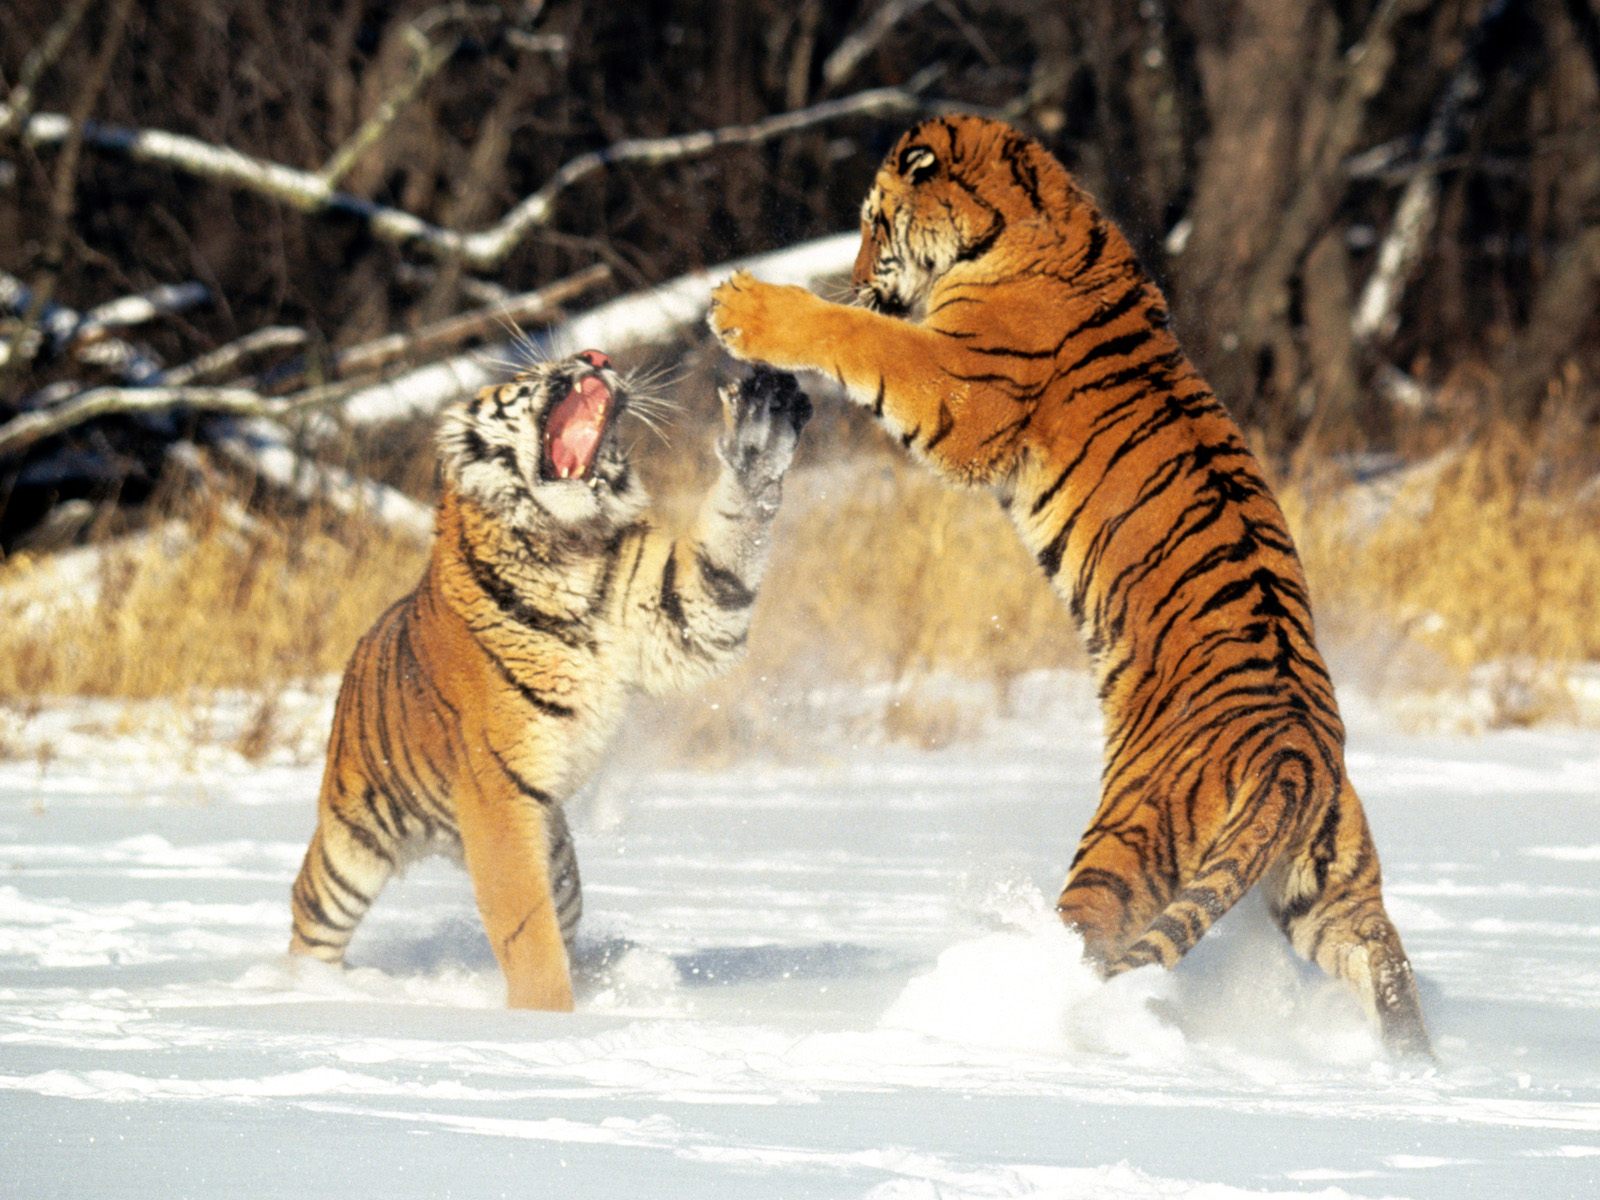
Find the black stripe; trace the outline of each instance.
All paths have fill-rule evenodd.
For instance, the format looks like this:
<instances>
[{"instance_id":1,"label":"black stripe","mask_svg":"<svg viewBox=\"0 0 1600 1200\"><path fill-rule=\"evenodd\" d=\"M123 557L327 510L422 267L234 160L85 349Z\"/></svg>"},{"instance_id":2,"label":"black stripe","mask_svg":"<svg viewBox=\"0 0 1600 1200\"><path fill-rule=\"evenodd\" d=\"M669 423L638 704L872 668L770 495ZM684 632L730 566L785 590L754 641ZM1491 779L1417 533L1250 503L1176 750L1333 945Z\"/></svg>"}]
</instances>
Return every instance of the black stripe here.
<instances>
[{"instance_id":1,"label":"black stripe","mask_svg":"<svg viewBox=\"0 0 1600 1200\"><path fill-rule=\"evenodd\" d=\"M548 808L556 804L556 798L550 793L532 784L515 769L511 765L494 746L485 741L486 746L500 770L513 784L521 794L536 801L539 805Z\"/></svg>"},{"instance_id":2,"label":"black stripe","mask_svg":"<svg viewBox=\"0 0 1600 1200\"><path fill-rule=\"evenodd\" d=\"M476 427L468 426L463 435L464 446L469 460L476 462L494 462L515 475L519 474L514 451L509 447L498 445L492 447L487 444Z\"/></svg>"},{"instance_id":3,"label":"black stripe","mask_svg":"<svg viewBox=\"0 0 1600 1200\"><path fill-rule=\"evenodd\" d=\"M377 791L369 784L362 791L362 800L375 822L385 835L393 839L398 838L403 832L403 828L391 829L377 805Z\"/></svg>"},{"instance_id":4,"label":"black stripe","mask_svg":"<svg viewBox=\"0 0 1600 1200\"><path fill-rule=\"evenodd\" d=\"M1040 190L1038 173L1029 158L1029 145L1025 138L1012 134L1003 145L1002 152L1006 158L1013 180L1022 191L1035 211L1043 211L1044 205Z\"/></svg>"},{"instance_id":5,"label":"black stripe","mask_svg":"<svg viewBox=\"0 0 1600 1200\"><path fill-rule=\"evenodd\" d=\"M295 935L302 943L307 945L335 950L342 950L348 943L348 939L343 942L335 942L309 936L302 931L297 925Z\"/></svg>"},{"instance_id":6,"label":"black stripe","mask_svg":"<svg viewBox=\"0 0 1600 1200\"><path fill-rule=\"evenodd\" d=\"M319 925L342 933L352 930L359 921L353 920L346 924L332 920L316 894L309 875L303 873L297 882L294 897L303 912L308 914Z\"/></svg>"},{"instance_id":7,"label":"black stripe","mask_svg":"<svg viewBox=\"0 0 1600 1200\"><path fill-rule=\"evenodd\" d=\"M987 230L974 241L960 251L955 258L955 263L971 262L981 258L991 250L1006 229L1005 218L997 211L993 211L993 220Z\"/></svg>"},{"instance_id":8,"label":"black stripe","mask_svg":"<svg viewBox=\"0 0 1600 1200\"><path fill-rule=\"evenodd\" d=\"M1080 359L1067 369L1068 373L1077 372L1098 359L1113 356L1125 356L1144 344L1154 336L1148 328L1142 328L1101 342L1084 354Z\"/></svg>"},{"instance_id":9,"label":"black stripe","mask_svg":"<svg viewBox=\"0 0 1600 1200\"><path fill-rule=\"evenodd\" d=\"M675 543L670 550L663 567L657 605L663 613L677 628L684 637L688 636L687 620L682 601L682 597L676 582L677 568L676 557L678 547Z\"/></svg>"},{"instance_id":10,"label":"black stripe","mask_svg":"<svg viewBox=\"0 0 1600 1200\"><path fill-rule=\"evenodd\" d=\"M330 803L329 810L333 815L345 828L352 838L367 851L387 864L391 868L395 866L395 858L381 844L370 830L352 820L334 805Z\"/></svg>"},{"instance_id":11,"label":"black stripe","mask_svg":"<svg viewBox=\"0 0 1600 1200\"><path fill-rule=\"evenodd\" d=\"M339 889L362 905L360 910L352 911L347 908L335 897L330 897L350 916L359 920L372 902L372 898L349 882L335 866L319 838L318 847L321 864L326 875Z\"/></svg>"},{"instance_id":12,"label":"black stripe","mask_svg":"<svg viewBox=\"0 0 1600 1200\"><path fill-rule=\"evenodd\" d=\"M1065 886L1064 891L1092 888L1111 892L1124 905L1132 898L1132 890L1127 881L1117 874L1097 868L1087 868L1074 874Z\"/></svg>"},{"instance_id":13,"label":"black stripe","mask_svg":"<svg viewBox=\"0 0 1600 1200\"><path fill-rule=\"evenodd\" d=\"M1094 214L1084 254L1077 265L1078 272L1083 273L1090 271L1100 260L1104 252L1108 237L1106 226L1098 214Z\"/></svg>"},{"instance_id":14,"label":"black stripe","mask_svg":"<svg viewBox=\"0 0 1600 1200\"><path fill-rule=\"evenodd\" d=\"M505 616L528 630L553 637L569 647L593 649L595 644L585 625L585 617L572 618L545 612L526 602L514 586L507 582L494 567L475 556L463 526L458 532L458 550L476 585Z\"/></svg>"},{"instance_id":15,"label":"black stripe","mask_svg":"<svg viewBox=\"0 0 1600 1200\"><path fill-rule=\"evenodd\" d=\"M736 573L713 562L703 548L696 548L696 562L705 590L714 604L725 612L749 607L755 601L755 594Z\"/></svg>"},{"instance_id":16,"label":"black stripe","mask_svg":"<svg viewBox=\"0 0 1600 1200\"><path fill-rule=\"evenodd\" d=\"M505 683L519 693L528 704L545 715L565 719L576 717L576 710L571 707L548 699L515 675L507 665L480 639L473 639Z\"/></svg>"}]
</instances>

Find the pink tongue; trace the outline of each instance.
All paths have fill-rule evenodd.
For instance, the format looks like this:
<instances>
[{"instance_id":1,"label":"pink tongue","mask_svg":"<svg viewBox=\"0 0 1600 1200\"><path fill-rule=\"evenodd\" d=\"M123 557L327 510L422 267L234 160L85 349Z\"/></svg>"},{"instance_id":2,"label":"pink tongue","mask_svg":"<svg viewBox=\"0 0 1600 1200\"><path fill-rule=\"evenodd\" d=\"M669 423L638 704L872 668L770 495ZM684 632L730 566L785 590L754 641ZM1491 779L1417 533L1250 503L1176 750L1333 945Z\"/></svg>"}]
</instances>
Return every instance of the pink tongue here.
<instances>
[{"instance_id":1,"label":"pink tongue","mask_svg":"<svg viewBox=\"0 0 1600 1200\"><path fill-rule=\"evenodd\" d=\"M557 475L564 478L579 477L588 470L605 427L605 408L611 396L608 389L598 376L588 376L553 410L546 424L547 453Z\"/></svg>"}]
</instances>

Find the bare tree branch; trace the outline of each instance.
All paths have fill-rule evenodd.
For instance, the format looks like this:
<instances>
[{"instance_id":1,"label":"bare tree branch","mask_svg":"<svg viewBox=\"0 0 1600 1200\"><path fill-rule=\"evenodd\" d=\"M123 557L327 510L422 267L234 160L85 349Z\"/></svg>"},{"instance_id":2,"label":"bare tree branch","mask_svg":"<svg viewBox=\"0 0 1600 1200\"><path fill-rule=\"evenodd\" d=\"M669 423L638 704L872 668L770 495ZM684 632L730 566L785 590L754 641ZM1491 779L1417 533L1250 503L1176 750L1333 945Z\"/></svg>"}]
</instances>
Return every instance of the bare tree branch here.
<instances>
[{"instance_id":1,"label":"bare tree branch","mask_svg":"<svg viewBox=\"0 0 1600 1200\"><path fill-rule=\"evenodd\" d=\"M337 187L363 154L381 140L398 118L415 99L422 89L451 58L460 44L458 39L436 44L431 43L415 26L407 26L404 35L415 55L413 66L397 88L382 100L374 112L330 158L319 174L329 188Z\"/></svg>"},{"instance_id":2,"label":"bare tree branch","mask_svg":"<svg viewBox=\"0 0 1600 1200\"><path fill-rule=\"evenodd\" d=\"M113 325L106 323L91 325L88 317L69 307L48 300L36 307L33 302L34 292L13 276L0 271L0 308L20 314L35 312L32 325L22 324L11 344L0 344L0 367L4 366L11 346L21 346L28 362L40 351L32 342L48 340L52 353L71 353L82 362L109 368L125 383L139 383L148 380L160 371L160 363L147 351L123 339L109 335ZM120 311L134 312L133 298L110 302L113 315ZM178 291L177 298L181 299L193 293ZM199 285L179 285L182 290Z\"/></svg>"},{"instance_id":3,"label":"bare tree branch","mask_svg":"<svg viewBox=\"0 0 1600 1200\"><path fill-rule=\"evenodd\" d=\"M538 290L510 297L490 307L452 317L409 333L390 334L336 353L326 370L328 379L348 381L360 376L370 385L382 369L403 360L425 361L475 338L490 337L498 342L516 334L522 326L543 323L555 316L561 304L607 281L612 276L609 266L599 264ZM288 370L256 380L253 386L264 392L285 393L304 381L307 371L304 364L296 364Z\"/></svg>"},{"instance_id":4,"label":"bare tree branch","mask_svg":"<svg viewBox=\"0 0 1600 1200\"><path fill-rule=\"evenodd\" d=\"M1351 326L1358 342L1369 344L1389 339L1398 325L1398 309L1411 275L1423 253L1436 218L1441 184L1437 172L1422 169L1411 177L1404 188L1390 228L1378 250L1376 264L1358 300ZM1439 100L1419 143L1419 160L1426 165L1444 158L1458 141L1486 94L1483 57L1501 33L1500 28L1517 6L1506 0L1490 0Z\"/></svg>"},{"instance_id":5,"label":"bare tree branch","mask_svg":"<svg viewBox=\"0 0 1600 1200\"><path fill-rule=\"evenodd\" d=\"M887 0L856 30L842 39L824 61L822 68L822 83L824 91L831 91L847 80L896 25L927 6L933 0Z\"/></svg>"},{"instance_id":6,"label":"bare tree branch","mask_svg":"<svg viewBox=\"0 0 1600 1200\"><path fill-rule=\"evenodd\" d=\"M1421 0L1381 0L1360 40L1345 54L1345 78L1317 150L1281 217L1273 242L1262 256L1247 286L1239 335L1242 342L1252 346L1269 325L1288 305L1288 283L1299 263L1336 208L1344 182L1342 166L1361 135L1368 103L1383 85L1396 54L1392 35L1398 22L1420 4Z\"/></svg>"},{"instance_id":7,"label":"bare tree branch","mask_svg":"<svg viewBox=\"0 0 1600 1200\"><path fill-rule=\"evenodd\" d=\"M75 336L81 338L97 335L112 328L123 328L146 323L160 316L178 313L205 303L210 299L210 290L198 281L172 285L160 285L145 292L116 299L97 306L85 313Z\"/></svg>"},{"instance_id":8,"label":"bare tree branch","mask_svg":"<svg viewBox=\"0 0 1600 1200\"><path fill-rule=\"evenodd\" d=\"M121 46L133 0L113 0L102 43L90 67L88 77L68 116L68 131L51 192L45 238L38 271L34 274L30 307L23 317L23 328L14 335L0 368L0 396L9 392L9 379L30 357L25 351L26 330L36 322L44 306L51 301L60 272L75 199L78 161L86 135L88 117L105 86L113 62ZM0 128L8 127L12 122L9 107L0 113Z\"/></svg>"},{"instance_id":9,"label":"bare tree branch","mask_svg":"<svg viewBox=\"0 0 1600 1200\"><path fill-rule=\"evenodd\" d=\"M353 347L335 356L333 375L338 378L374 372L404 358L425 358L439 350L452 349L478 337L500 337L520 330L523 325L548 322L560 304L610 280L612 273L608 265L598 264L540 290L514 296L490 308L473 311L439 321L413 333L396 333Z\"/></svg>"},{"instance_id":10,"label":"bare tree branch","mask_svg":"<svg viewBox=\"0 0 1600 1200\"><path fill-rule=\"evenodd\" d=\"M256 481L288 493L304 503L321 503L347 515L364 517L422 543L432 538L433 520L431 508L385 485L311 459L295 452L286 431L270 419L255 418L236 423L209 441L212 449L235 466L248 471Z\"/></svg>"},{"instance_id":11,"label":"bare tree branch","mask_svg":"<svg viewBox=\"0 0 1600 1200\"><path fill-rule=\"evenodd\" d=\"M333 382L270 399L255 387L185 386L197 378L222 372L250 353L285 344L303 344L307 337L301 330L267 329L230 344L208 357L166 373L152 386L93 388L52 404L40 404L0 426L0 456L18 454L44 439L103 416L146 414L182 407L202 411L256 417L280 418L293 412L338 402L360 385L347 378L371 376L390 363L409 356L423 356L455 347L475 337L513 332L521 323L548 320L559 303L610 279L610 268L600 264L541 290L525 294L493 309L464 314L411 334L395 334L349 349L334 359Z\"/></svg>"},{"instance_id":12,"label":"bare tree branch","mask_svg":"<svg viewBox=\"0 0 1600 1200\"><path fill-rule=\"evenodd\" d=\"M255 355L281 349L296 349L305 345L310 336L305 330L286 326L269 326L241 337L187 363L162 372L156 382L162 385L174 387L188 386L205 379L220 377L235 371L240 363Z\"/></svg>"},{"instance_id":13,"label":"bare tree branch","mask_svg":"<svg viewBox=\"0 0 1600 1200\"><path fill-rule=\"evenodd\" d=\"M62 15L25 60L19 72L18 80L4 101L4 116L0 116L0 138L9 134L14 124L26 118L32 111L35 88L43 74L54 64L82 21L94 0L72 0Z\"/></svg>"},{"instance_id":14,"label":"bare tree branch","mask_svg":"<svg viewBox=\"0 0 1600 1200\"><path fill-rule=\"evenodd\" d=\"M255 415L282 411L282 401L277 408L249 389L164 387L132 388L104 387L83 392L68 402L52 407L25 412L0 427L0 456L18 454L40 441L95 418L113 414L123 415L161 411L182 407Z\"/></svg>"},{"instance_id":15,"label":"bare tree branch","mask_svg":"<svg viewBox=\"0 0 1600 1200\"><path fill-rule=\"evenodd\" d=\"M619 163L657 164L707 155L723 147L761 144L809 128L853 116L881 116L919 111L930 105L910 90L881 87L749 123L666 137L627 139L568 160L544 185L517 204L494 225L469 233L442 228L402 210L382 205L334 189L319 173L301 170L180 134L86 122L82 127L84 144L137 161L161 164L190 175L259 194L306 212L337 212L363 220L374 237L424 250L437 257L459 256L467 265L483 270L502 262L534 229L549 223L558 196L574 185ZM74 124L60 114L41 113L28 117L21 130L24 140L37 147L67 142ZM10 111L0 106L0 124L9 119Z\"/></svg>"},{"instance_id":16,"label":"bare tree branch","mask_svg":"<svg viewBox=\"0 0 1600 1200\"><path fill-rule=\"evenodd\" d=\"M614 356L667 342L704 319L713 285L739 269L746 269L771 282L813 285L820 279L847 275L859 245L859 235L852 230L766 254L711 266L605 303L555 327L532 335L541 353L556 358L593 345ZM368 425L432 414L455 398L495 381L498 373L485 362L484 352L445 359L354 392L339 405L339 415L347 425ZM318 413L312 424L312 436L324 417Z\"/></svg>"}]
</instances>

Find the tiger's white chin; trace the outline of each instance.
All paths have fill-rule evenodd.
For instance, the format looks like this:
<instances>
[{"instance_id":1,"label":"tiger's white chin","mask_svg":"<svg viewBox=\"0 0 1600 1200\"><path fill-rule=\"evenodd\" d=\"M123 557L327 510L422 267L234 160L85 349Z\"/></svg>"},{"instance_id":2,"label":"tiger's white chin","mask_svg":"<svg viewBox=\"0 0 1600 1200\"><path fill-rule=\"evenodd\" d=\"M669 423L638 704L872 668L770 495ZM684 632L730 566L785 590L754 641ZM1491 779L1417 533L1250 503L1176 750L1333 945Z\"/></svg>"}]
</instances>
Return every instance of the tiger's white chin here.
<instances>
[{"instance_id":1,"label":"tiger's white chin","mask_svg":"<svg viewBox=\"0 0 1600 1200\"><path fill-rule=\"evenodd\" d=\"M618 526L633 520L643 511L647 500L638 484L632 480L625 461L602 454L583 477L532 480L527 488L526 501L538 513L517 516L516 523L525 529L552 520L559 525L571 527L590 525Z\"/></svg>"}]
</instances>

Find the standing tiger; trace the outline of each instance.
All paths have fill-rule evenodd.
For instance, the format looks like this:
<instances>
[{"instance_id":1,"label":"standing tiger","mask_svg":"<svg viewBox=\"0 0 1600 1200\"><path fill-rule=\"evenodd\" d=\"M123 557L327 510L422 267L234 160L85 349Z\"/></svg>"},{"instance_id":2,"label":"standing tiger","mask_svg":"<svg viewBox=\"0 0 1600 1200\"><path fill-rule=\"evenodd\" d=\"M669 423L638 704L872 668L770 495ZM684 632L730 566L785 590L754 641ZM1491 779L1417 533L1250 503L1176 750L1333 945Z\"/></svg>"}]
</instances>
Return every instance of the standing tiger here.
<instances>
[{"instance_id":1,"label":"standing tiger","mask_svg":"<svg viewBox=\"0 0 1600 1200\"><path fill-rule=\"evenodd\" d=\"M536 367L447 409L437 435L443 483L432 555L419 586L380 617L354 650L337 703L314 833L292 892L292 952L338 963L359 921L393 872L418 856L441 851L463 859L513 1007L570 1010L572 997L567 949L582 907L578 874L562 804L590 774L620 721L629 691L664 692L708 678L729 666L745 642L784 475L811 407L790 376L764 371L721 391L726 425L717 449L723 467L690 536L674 541L651 528L647 495L618 443L616 423L628 404L627 385L603 353L592 351Z\"/></svg>"},{"instance_id":2,"label":"standing tiger","mask_svg":"<svg viewBox=\"0 0 1600 1200\"><path fill-rule=\"evenodd\" d=\"M958 483L991 486L1076 621L1093 655L1106 737L1100 805L1079 846L1057 908L1108 977L1156 961L1171 967L1254 883L1263 882L1272 914L1297 951L1353 985L1392 1052L1430 1055L1411 967L1382 902L1377 854L1343 762L1344 733L1328 674L1315 646L1306 583L1283 516L1238 428L1168 330L1167 304L1120 232L1045 148L997 121L957 116L926 121L902 136L889 154L862 209L862 241L852 276L859 308L827 303L799 288L761 284L742 272L716 289L709 323L734 355L783 369L825 372L940 474Z\"/></svg>"}]
</instances>

